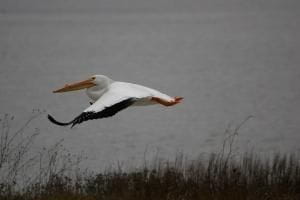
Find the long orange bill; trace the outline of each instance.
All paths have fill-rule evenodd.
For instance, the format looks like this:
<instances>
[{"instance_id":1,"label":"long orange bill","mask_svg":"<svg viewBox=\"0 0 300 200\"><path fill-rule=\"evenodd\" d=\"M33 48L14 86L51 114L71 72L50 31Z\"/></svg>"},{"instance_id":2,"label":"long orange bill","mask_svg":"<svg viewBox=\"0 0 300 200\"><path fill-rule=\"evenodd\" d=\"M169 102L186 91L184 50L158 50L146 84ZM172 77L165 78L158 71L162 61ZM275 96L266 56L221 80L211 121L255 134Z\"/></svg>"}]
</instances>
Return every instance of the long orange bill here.
<instances>
[{"instance_id":1,"label":"long orange bill","mask_svg":"<svg viewBox=\"0 0 300 200\"><path fill-rule=\"evenodd\" d=\"M59 93L73 91L79 90L92 87L96 85L96 84L92 82L92 79L87 79L89 80L85 80L80 82L69 84L67 84L63 87L52 92L55 93Z\"/></svg>"}]
</instances>

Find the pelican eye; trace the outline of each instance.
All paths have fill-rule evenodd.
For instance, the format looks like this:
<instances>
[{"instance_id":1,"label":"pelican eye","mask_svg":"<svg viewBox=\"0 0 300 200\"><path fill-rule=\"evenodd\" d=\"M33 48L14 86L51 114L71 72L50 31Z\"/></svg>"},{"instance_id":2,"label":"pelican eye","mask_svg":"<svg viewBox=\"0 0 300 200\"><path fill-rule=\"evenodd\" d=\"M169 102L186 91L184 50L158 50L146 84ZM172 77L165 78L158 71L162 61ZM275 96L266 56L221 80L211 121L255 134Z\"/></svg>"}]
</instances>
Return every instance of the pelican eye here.
<instances>
[{"instance_id":1,"label":"pelican eye","mask_svg":"<svg viewBox=\"0 0 300 200\"><path fill-rule=\"evenodd\" d=\"M97 78L93 77L90 79L94 80Z\"/></svg>"}]
</instances>

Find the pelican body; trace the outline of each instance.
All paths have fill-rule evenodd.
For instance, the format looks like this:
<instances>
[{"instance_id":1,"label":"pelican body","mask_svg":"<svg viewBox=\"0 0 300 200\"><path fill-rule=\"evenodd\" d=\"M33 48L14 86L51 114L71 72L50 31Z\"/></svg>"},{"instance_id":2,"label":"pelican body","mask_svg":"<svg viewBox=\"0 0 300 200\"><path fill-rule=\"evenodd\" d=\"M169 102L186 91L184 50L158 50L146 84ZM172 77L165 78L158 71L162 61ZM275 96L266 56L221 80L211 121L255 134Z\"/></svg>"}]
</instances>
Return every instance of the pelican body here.
<instances>
[{"instance_id":1,"label":"pelican body","mask_svg":"<svg viewBox=\"0 0 300 200\"><path fill-rule=\"evenodd\" d=\"M71 125L71 127L88 120L104 118L113 116L118 112L130 106L145 106L149 105L160 104L166 106L172 106L177 104L181 102L183 98L181 97L171 97L154 89L150 88L140 85L131 83L115 81L103 75L94 75L86 80L70 84L68 84L61 88L52 92L59 93L79 90L86 89L87 96L91 99L90 106L83 111L80 115L76 117L71 121L66 123L57 121L50 115L48 115L48 119L52 122L57 125L64 126Z\"/></svg>"}]
</instances>

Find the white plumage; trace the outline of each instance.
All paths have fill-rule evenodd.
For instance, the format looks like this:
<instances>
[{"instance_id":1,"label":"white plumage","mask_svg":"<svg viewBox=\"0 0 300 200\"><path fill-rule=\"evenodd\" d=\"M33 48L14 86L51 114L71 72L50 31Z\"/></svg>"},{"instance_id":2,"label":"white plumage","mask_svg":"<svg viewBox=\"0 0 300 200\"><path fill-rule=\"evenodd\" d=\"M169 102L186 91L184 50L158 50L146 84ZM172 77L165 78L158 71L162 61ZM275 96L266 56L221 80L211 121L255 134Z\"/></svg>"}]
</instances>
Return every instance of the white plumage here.
<instances>
[{"instance_id":1,"label":"white plumage","mask_svg":"<svg viewBox=\"0 0 300 200\"><path fill-rule=\"evenodd\" d=\"M103 118L112 116L118 112L130 106L144 106L148 105L161 104L165 106L171 106L181 102L182 97L171 97L154 89L150 88L144 86L131 83L114 81L111 79L103 75L95 75L90 78L84 81L68 85L66 85L62 88L54 91L54 93L72 91L87 88L86 92L92 101L90 106L87 108L78 116L71 121L66 123L59 122L54 119L51 115L48 115L49 120L54 123L58 125L64 126L72 124L72 127L77 124L87 120Z\"/></svg>"}]
</instances>

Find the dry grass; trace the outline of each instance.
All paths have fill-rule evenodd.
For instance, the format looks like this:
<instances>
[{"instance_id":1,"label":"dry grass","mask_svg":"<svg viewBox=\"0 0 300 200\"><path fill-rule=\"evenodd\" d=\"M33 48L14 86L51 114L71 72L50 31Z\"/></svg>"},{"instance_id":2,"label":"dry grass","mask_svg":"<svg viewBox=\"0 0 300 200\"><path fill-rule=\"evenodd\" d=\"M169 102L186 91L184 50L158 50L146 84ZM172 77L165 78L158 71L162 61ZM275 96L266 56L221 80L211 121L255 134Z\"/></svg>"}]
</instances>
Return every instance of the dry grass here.
<instances>
[{"instance_id":1,"label":"dry grass","mask_svg":"<svg viewBox=\"0 0 300 200\"><path fill-rule=\"evenodd\" d=\"M212 154L208 162L196 161L189 163L183 168L177 165L173 162L163 162L154 168L141 168L131 172L127 172L118 170L88 176L88 175L83 176L72 179L66 176L53 175L50 180L44 185L36 187L33 185L23 193L3 194L2 198L13 199L39 199L43 200L56 199L80 199L131 200L137 199L141 200L145 199L150 200L169 199L188 200L197 199L231 200L246 199L252 200L267 199L281 200L288 199L295 200L300 199L300 166L299 161L294 155L288 156L278 154L274 156L272 160L266 161L261 160L253 154L244 155L240 161L229 161L225 167L224 160L220 160L218 155Z\"/></svg>"},{"instance_id":2,"label":"dry grass","mask_svg":"<svg viewBox=\"0 0 300 200\"><path fill-rule=\"evenodd\" d=\"M44 162L35 162L41 166L35 175L36 178L20 190L14 189L17 181L2 181L0 184L0 199L24 199L29 200L33 199L46 200L58 199L74 200L78 199L85 200L136 200L161 200L159 199L190 200L196 199L203 200L261 200L259 199L268 200L296 200L300 199L300 161L298 156L293 154L290 155L276 154L267 159L263 159L254 153L247 153L238 157L233 156L233 144L240 128L249 118L234 128L225 130L226 138L223 143L223 147L219 153L213 153L206 159L201 159L190 161L186 161L183 154L177 155L173 162L159 159L154 161L151 166L145 164L144 166L131 171L125 171L120 168L96 174L80 173L65 173L76 170L72 166L76 165L80 162L75 159L68 157L71 154L59 153L61 152L59 143L48 149L44 150L43 156L37 158L44 158ZM30 162L24 157L27 153L22 153L23 157L9 157L3 160L0 166L0 171L8 162L24 164L14 164L22 167L27 162L32 164L34 159L30 158ZM2 156L6 150L3 150L6 138L11 138L8 133L7 129L3 129L4 136L1 137ZM11 169L9 173L3 173L1 176L20 173L17 167ZM24 148L14 148L17 153ZM25 145L28 153L30 145ZM33 140L34 137L29 136L28 140Z\"/></svg>"}]
</instances>

